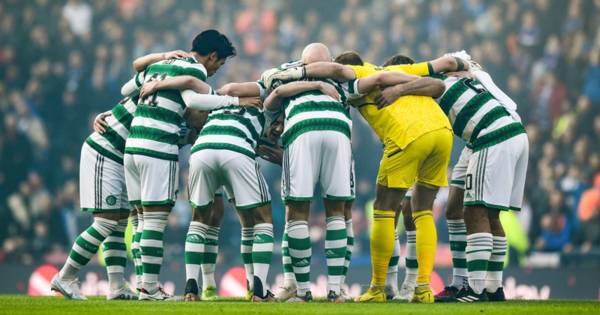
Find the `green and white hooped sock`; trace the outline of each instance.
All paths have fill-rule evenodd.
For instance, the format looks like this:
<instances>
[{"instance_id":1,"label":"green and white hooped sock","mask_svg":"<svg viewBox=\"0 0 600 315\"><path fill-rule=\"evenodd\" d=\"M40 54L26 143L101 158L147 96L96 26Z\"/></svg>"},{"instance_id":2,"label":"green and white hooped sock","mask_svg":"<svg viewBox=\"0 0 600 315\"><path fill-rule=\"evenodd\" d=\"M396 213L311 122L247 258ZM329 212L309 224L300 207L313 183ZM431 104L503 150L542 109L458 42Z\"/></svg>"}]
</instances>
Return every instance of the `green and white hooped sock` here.
<instances>
[{"instance_id":1,"label":"green and white hooped sock","mask_svg":"<svg viewBox=\"0 0 600 315\"><path fill-rule=\"evenodd\" d=\"M341 282L344 272L345 257L347 252L347 236L345 220L343 216L331 216L326 219L326 231L325 250L328 273L328 279L327 292L332 291L339 295L341 287Z\"/></svg>"},{"instance_id":2,"label":"green and white hooped sock","mask_svg":"<svg viewBox=\"0 0 600 315\"><path fill-rule=\"evenodd\" d=\"M269 269L271 263L273 251L273 241L274 237L273 232L273 225L270 223L261 223L254 226L254 239L252 247L252 257L254 277L254 286L253 284L254 295L261 297L265 297L268 289L267 284L267 280Z\"/></svg>"},{"instance_id":3,"label":"green and white hooped sock","mask_svg":"<svg viewBox=\"0 0 600 315\"><path fill-rule=\"evenodd\" d=\"M288 225L286 222L282 241L281 249L282 251L282 262L284 277L284 288L296 287L296 282L295 275L293 269L291 258L289 254L288 237L287 231Z\"/></svg>"},{"instance_id":4,"label":"green and white hooped sock","mask_svg":"<svg viewBox=\"0 0 600 315\"><path fill-rule=\"evenodd\" d=\"M208 226L204 243L204 251L203 262L201 266L202 272L203 286L204 290L210 287L216 288L216 283L214 274L215 272L215 266L218 254L218 240L220 229L220 227Z\"/></svg>"},{"instance_id":5,"label":"green and white hooped sock","mask_svg":"<svg viewBox=\"0 0 600 315\"><path fill-rule=\"evenodd\" d=\"M124 277L124 273L127 262L127 252L124 239L126 230L128 223L128 219L123 219L118 221L118 224L115 230L107 237L103 243L103 250L109 282L109 286L111 290L117 290L123 287L126 282Z\"/></svg>"},{"instance_id":6,"label":"green and white hooped sock","mask_svg":"<svg viewBox=\"0 0 600 315\"><path fill-rule=\"evenodd\" d=\"M451 286L461 289L463 287L468 276L465 250L467 245L467 237L465 221L462 218L457 220L447 220L448 231L453 265L453 278Z\"/></svg>"},{"instance_id":7,"label":"green and white hooped sock","mask_svg":"<svg viewBox=\"0 0 600 315\"><path fill-rule=\"evenodd\" d=\"M346 223L347 243L346 252L344 264L344 273L341 279L341 285L343 286L345 283L349 268L351 262L352 254L354 246L354 235L352 219L348 219L350 220L346 220L345 225Z\"/></svg>"},{"instance_id":8,"label":"green and white hooped sock","mask_svg":"<svg viewBox=\"0 0 600 315\"><path fill-rule=\"evenodd\" d=\"M406 246L405 269L405 278L403 284L414 286L416 286L416 280L418 273L418 266L416 250L416 231L406 231L407 241Z\"/></svg>"},{"instance_id":9,"label":"green and white hooped sock","mask_svg":"<svg viewBox=\"0 0 600 315\"><path fill-rule=\"evenodd\" d=\"M143 275L142 277L143 287L148 293L153 294L159 289L158 279L163 261L163 252L164 248L163 239L169 213L170 212L146 212L144 215L144 223L143 230L140 242L141 252L141 257L143 268Z\"/></svg>"},{"instance_id":10,"label":"green and white hooped sock","mask_svg":"<svg viewBox=\"0 0 600 315\"><path fill-rule=\"evenodd\" d=\"M189 227L186 237L185 248L186 281L190 279L195 280L197 285L200 286L199 278L201 266L203 262L204 248L204 242L208 226L203 223L195 221L191 221Z\"/></svg>"},{"instance_id":11,"label":"green and white hooped sock","mask_svg":"<svg viewBox=\"0 0 600 315\"><path fill-rule=\"evenodd\" d=\"M141 248L140 244L141 238L143 231L143 214L139 213L136 215L137 221L137 225L135 230L133 234L132 251L132 255L134 260L136 280L136 288L141 290L142 284L143 266L141 258Z\"/></svg>"},{"instance_id":12,"label":"green and white hooped sock","mask_svg":"<svg viewBox=\"0 0 600 315\"><path fill-rule=\"evenodd\" d=\"M312 253L311 247L311 243L309 235L308 222L301 220L290 220L288 223L288 241L289 251L297 284L297 296L304 296L310 289L310 265Z\"/></svg>"},{"instance_id":13,"label":"green and white hooped sock","mask_svg":"<svg viewBox=\"0 0 600 315\"><path fill-rule=\"evenodd\" d=\"M96 217L91 225L77 237L70 251L69 256L65 264L59 272L59 277L64 280L70 280L75 279L78 271L89 262L89 261L97 252L100 245L117 227L118 223L117 221Z\"/></svg>"},{"instance_id":14,"label":"green and white hooped sock","mask_svg":"<svg viewBox=\"0 0 600 315\"><path fill-rule=\"evenodd\" d=\"M506 237L502 236L493 236L493 244L492 253L488 265L486 277L486 289L488 293L493 293L502 287L502 283L504 263L506 255L508 249Z\"/></svg>"},{"instance_id":15,"label":"green and white hooped sock","mask_svg":"<svg viewBox=\"0 0 600 315\"><path fill-rule=\"evenodd\" d=\"M242 227L241 232L241 241L240 250L244 266L248 290L253 290L254 275L253 266L253 250L254 231L254 227Z\"/></svg>"},{"instance_id":16,"label":"green and white hooped sock","mask_svg":"<svg viewBox=\"0 0 600 315\"><path fill-rule=\"evenodd\" d=\"M467 235L466 258L467 259L468 279L469 286L473 289L476 294L481 294L486 287L486 278L487 270L493 247L493 239L491 233L475 233Z\"/></svg>"}]
</instances>

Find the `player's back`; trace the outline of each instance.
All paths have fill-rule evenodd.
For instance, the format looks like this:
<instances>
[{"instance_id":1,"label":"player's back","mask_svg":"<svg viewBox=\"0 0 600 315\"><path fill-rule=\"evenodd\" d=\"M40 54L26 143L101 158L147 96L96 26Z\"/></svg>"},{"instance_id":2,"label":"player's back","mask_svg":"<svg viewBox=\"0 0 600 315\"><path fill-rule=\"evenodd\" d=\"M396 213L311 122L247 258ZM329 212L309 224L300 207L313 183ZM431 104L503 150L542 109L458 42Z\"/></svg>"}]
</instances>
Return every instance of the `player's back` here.
<instances>
[{"instance_id":1,"label":"player's back","mask_svg":"<svg viewBox=\"0 0 600 315\"><path fill-rule=\"evenodd\" d=\"M461 78L454 76L434 75L444 82L446 89L442 96L436 100L443 112L448 116L455 134L467 142L467 146L476 150L501 142L525 131L517 114L505 107L478 81L470 78Z\"/></svg>"},{"instance_id":2,"label":"player's back","mask_svg":"<svg viewBox=\"0 0 600 315\"><path fill-rule=\"evenodd\" d=\"M388 106L382 109L378 109L373 99L374 92L365 98L363 102L359 108L359 112L372 127L376 133L384 143L393 142L400 148L404 148L414 140L429 132L443 128L451 129L448 119L431 97L410 95L401 97ZM390 67L382 68L367 64L364 66L351 66L355 72L357 78L362 78L383 71L397 71L410 72L403 69L405 68Z\"/></svg>"},{"instance_id":3,"label":"player's back","mask_svg":"<svg viewBox=\"0 0 600 315\"><path fill-rule=\"evenodd\" d=\"M192 148L192 153L196 152L203 149L225 149L241 153L253 158L256 156L255 149L263 132L265 121L263 111L253 107L231 106L226 107L214 110L209 113L208 118Z\"/></svg>"},{"instance_id":4,"label":"player's back","mask_svg":"<svg viewBox=\"0 0 600 315\"><path fill-rule=\"evenodd\" d=\"M137 109L135 113L126 146L125 152L131 154L139 154L167 160L178 160L178 144L180 126L183 122L183 117L186 106L179 90L160 90L145 98L139 100ZM191 75L203 81L206 81L206 71L203 65L198 63L192 58L162 60L151 65L145 70L144 82L148 82L183 75Z\"/></svg>"},{"instance_id":5,"label":"player's back","mask_svg":"<svg viewBox=\"0 0 600 315\"><path fill-rule=\"evenodd\" d=\"M97 151L119 163L123 163L123 155L125 148L125 143L129 133L134 114L137 108L138 96L125 98L112 108L111 115L106 117L107 126L105 132L101 134L96 132L92 133L86 140L86 143Z\"/></svg>"},{"instance_id":6,"label":"player's back","mask_svg":"<svg viewBox=\"0 0 600 315\"><path fill-rule=\"evenodd\" d=\"M345 105L349 95L348 90L338 83L329 79L306 79L313 81L322 81L335 87L340 95L341 99L337 100L319 90L313 90L304 92L284 99L282 103L285 114L285 118L284 131L282 135L282 141L285 148L286 146L303 133L311 131L323 131L328 130L342 133L349 138L351 137L352 121L347 106Z\"/></svg>"}]
</instances>

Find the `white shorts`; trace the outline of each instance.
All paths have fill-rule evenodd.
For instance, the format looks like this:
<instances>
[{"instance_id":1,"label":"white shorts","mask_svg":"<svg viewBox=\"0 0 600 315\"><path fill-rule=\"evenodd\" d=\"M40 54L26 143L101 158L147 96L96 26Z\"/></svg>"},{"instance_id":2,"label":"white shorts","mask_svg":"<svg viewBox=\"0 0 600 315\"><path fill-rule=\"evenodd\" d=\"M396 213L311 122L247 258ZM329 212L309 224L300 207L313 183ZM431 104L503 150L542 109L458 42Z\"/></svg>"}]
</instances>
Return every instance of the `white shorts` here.
<instances>
[{"instance_id":1,"label":"white shorts","mask_svg":"<svg viewBox=\"0 0 600 315\"><path fill-rule=\"evenodd\" d=\"M128 212L129 208L125 183L124 172L123 165L99 153L86 143L84 143L81 150L80 167L80 206L83 211L95 213L112 212Z\"/></svg>"},{"instance_id":2,"label":"white shorts","mask_svg":"<svg viewBox=\"0 0 600 315\"><path fill-rule=\"evenodd\" d=\"M165 160L138 154L124 154L125 179L128 191L129 203L132 205L153 206L168 205L174 205L177 197L179 184L179 166L177 161Z\"/></svg>"},{"instance_id":3,"label":"white shorts","mask_svg":"<svg viewBox=\"0 0 600 315\"><path fill-rule=\"evenodd\" d=\"M353 200L352 190L351 143L347 136L335 131L313 131L302 134L287 147L284 152L282 182L282 195L285 201L309 201L313 198L314 188L318 181L321 185L321 190L324 198L335 200Z\"/></svg>"},{"instance_id":4,"label":"white shorts","mask_svg":"<svg viewBox=\"0 0 600 315\"><path fill-rule=\"evenodd\" d=\"M256 160L238 152L227 150L206 149L195 152L190 156L189 185L190 202L194 208L207 208L214 200L215 193L223 186L227 197L235 201L236 208L240 210L256 208L270 203L270 196L268 187Z\"/></svg>"},{"instance_id":5,"label":"white shorts","mask_svg":"<svg viewBox=\"0 0 600 315\"><path fill-rule=\"evenodd\" d=\"M520 210L522 203L529 153L529 146L526 134L521 134L496 145L474 152L470 158L465 179L464 206L482 206L502 210Z\"/></svg>"},{"instance_id":6,"label":"white shorts","mask_svg":"<svg viewBox=\"0 0 600 315\"><path fill-rule=\"evenodd\" d=\"M470 149L465 146L461 152L459 159L454 166L452 171L450 185L465 190L465 180L469 163L470 158L473 153L471 149Z\"/></svg>"}]
</instances>

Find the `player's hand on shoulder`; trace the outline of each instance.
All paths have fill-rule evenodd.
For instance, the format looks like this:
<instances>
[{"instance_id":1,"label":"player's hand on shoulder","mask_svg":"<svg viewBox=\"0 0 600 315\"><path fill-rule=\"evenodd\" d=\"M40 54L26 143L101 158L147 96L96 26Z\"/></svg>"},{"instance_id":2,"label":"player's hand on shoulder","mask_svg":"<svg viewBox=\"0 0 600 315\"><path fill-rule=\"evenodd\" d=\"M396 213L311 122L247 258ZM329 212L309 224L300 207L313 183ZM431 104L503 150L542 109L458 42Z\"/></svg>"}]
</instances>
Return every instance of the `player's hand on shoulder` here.
<instances>
[{"instance_id":1,"label":"player's hand on shoulder","mask_svg":"<svg viewBox=\"0 0 600 315\"><path fill-rule=\"evenodd\" d=\"M340 101L340 95L336 88L332 85L328 83L322 82L320 82L319 88L321 92L331 97L337 101Z\"/></svg>"},{"instance_id":2,"label":"player's hand on shoulder","mask_svg":"<svg viewBox=\"0 0 600 315\"><path fill-rule=\"evenodd\" d=\"M240 97L239 100L239 104L240 106L249 107L254 107L260 109L262 109L262 101L260 97Z\"/></svg>"},{"instance_id":3,"label":"player's hand on shoulder","mask_svg":"<svg viewBox=\"0 0 600 315\"><path fill-rule=\"evenodd\" d=\"M111 116L113 112L109 111L108 111L101 113L96 116L93 123L93 130L98 133L103 134L108 126L108 122L106 121L106 117Z\"/></svg>"},{"instance_id":4,"label":"player's hand on shoulder","mask_svg":"<svg viewBox=\"0 0 600 315\"><path fill-rule=\"evenodd\" d=\"M294 67L283 70L277 69L279 68L274 68L267 70L261 75L261 79L265 86L267 90L273 90L275 82L287 82L302 79L304 76L304 66L297 66L299 67Z\"/></svg>"}]
</instances>

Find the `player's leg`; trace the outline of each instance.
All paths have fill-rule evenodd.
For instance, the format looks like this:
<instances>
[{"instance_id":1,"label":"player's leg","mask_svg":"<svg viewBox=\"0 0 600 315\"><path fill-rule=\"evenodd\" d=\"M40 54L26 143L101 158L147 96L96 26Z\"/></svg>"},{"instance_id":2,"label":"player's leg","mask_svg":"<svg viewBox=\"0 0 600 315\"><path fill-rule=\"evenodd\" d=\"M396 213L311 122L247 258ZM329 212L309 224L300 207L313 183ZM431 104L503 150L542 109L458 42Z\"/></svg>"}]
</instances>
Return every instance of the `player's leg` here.
<instances>
[{"instance_id":1,"label":"player's leg","mask_svg":"<svg viewBox=\"0 0 600 315\"><path fill-rule=\"evenodd\" d=\"M141 201L143 209L144 226L140 241L141 255L143 269L142 284L143 288L140 293L140 300L167 300L172 297L167 294L160 288L158 279L163 261L164 244L163 239L168 217L177 197L179 165L177 161L163 160L141 155L134 155L134 159L140 173Z\"/></svg>"},{"instance_id":2,"label":"player's leg","mask_svg":"<svg viewBox=\"0 0 600 315\"><path fill-rule=\"evenodd\" d=\"M229 151L221 154L229 156L223 164L224 183L228 194L234 198L236 207L242 227L242 233L241 250L246 271L248 293L247 299L260 302L273 300L274 296L268 289L266 283L273 250L273 229L270 202L270 196L267 185L256 160L240 153Z\"/></svg>"},{"instance_id":3,"label":"player's leg","mask_svg":"<svg viewBox=\"0 0 600 315\"><path fill-rule=\"evenodd\" d=\"M252 300L254 285L253 253L252 251L254 236L254 226L255 224L252 210L238 208L237 211L241 226L241 230L240 251L245 271L247 291L246 299Z\"/></svg>"},{"instance_id":4,"label":"player's leg","mask_svg":"<svg viewBox=\"0 0 600 315\"><path fill-rule=\"evenodd\" d=\"M341 287L344 270L345 258L347 251L347 232L345 216L345 209L346 203L354 198L353 189L352 154L350 141L344 134L329 131L322 133L323 141L321 156L320 175L319 180L321 185L326 215L326 231L325 248L328 271L328 282L327 289L329 302L342 302L341 293Z\"/></svg>"},{"instance_id":5,"label":"player's leg","mask_svg":"<svg viewBox=\"0 0 600 315\"><path fill-rule=\"evenodd\" d=\"M71 299L86 300L85 296L81 294L77 278L78 271L85 266L98 250L101 243L118 227L119 211L120 204L115 207L116 201L112 202L111 196L121 192L122 187L118 187L103 179L103 171L112 167L123 169L121 165L103 156L86 144L84 144L81 151L80 168L80 201L81 209L94 214L93 223L76 238L65 263L58 273L51 281L51 289L60 292L67 298Z\"/></svg>"},{"instance_id":6,"label":"player's leg","mask_svg":"<svg viewBox=\"0 0 600 315\"><path fill-rule=\"evenodd\" d=\"M386 283L388 266L394 250L395 228L395 210L401 208L401 202L408 188L412 186L416 175L418 164L412 151L399 149L395 145L391 144L384 149L384 155L380 164L377 180L376 196L374 204L373 221L370 238L372 273L371 285L368 291L359 297L356 301L363 302L375 301L382 302L386 300L384 289Z\"/></svg>"},{"instance_id":7,"label":"player's leg","mask_svg":"<svg viewBox=\"0 0 600 315\"><path fill-rule=\"evenodd\" d=\"M224 215L224 206L223 202L218 203L216 201L213 205L211 217L206 220L207 229L204 241L204 250L202 263L201 267L203 288L202 293L202 300L214 300L218 298L215 276L216 265L217 257L218 259L219 247L218 243L220 232L220 228Z\"/></svg>"},{"instance_id":8,"label":"player's leg","mask_svg":"<svg viewBox=\"0 0 600 315\"><path fill-rule=\"evenodd\" d=\"M452 132L447 129L440 129L428 133L413 142L414 147L420 154L421 159L417 176L417 180L411 200L412 214L416 232L416 248L418 264L417 286L411 301L422 303L434 303L434 297L429 285L433 269L437 243L437 233L432 211L435 198L440 187L447 185L447 170L452 148Z\"/></svg>"},{"instance_id":9,"label":"player's leg","mask_svg":"<svg viewBox=\"0 0 600 315\"><path fill-rule=\"evenodd\" d=\"M395 218L394 225L396 228L394 240L394 249L388 265L387 277L385 289L386 299L390 300L391 299L398 294L398 267L400 259L400 246L399 237L397 229L399 216L402 212L401 208L395 211Z\"/></svg>"},{"instance_id":10,"label":"player's leg","mask_svg":"<svg viewBox=\"0 0 600 315\"><path fill-rule=\"evenodd\" d=\"M488 217L490 224L493 242L491 255L488 264L486 276L486 291L489 301L505 301L506 299L503 291L502 284L504 264L507 250L508 250L506 236L500 220L500 210L493 209L488 212Z\"/></svg>"},{"instance_id":11,"label":"player's leg","mask_svg":"<svg viewBox=\"0 0 600 315\"><path fill-rule=\"evenodd\" d=\"M143 229L143 223L142 212L141 207L131 206L132 210L130 214L130 218L132 225L132 239L131 248L132 256L134 263L134 267L136 283L136 290L142 289L141 288L142 266L141 261L141 255L139 242L141 238L141 232Z\"/></svg>"},{"instance_id":12,"label":"player's leg","mask_svg":"<svg viewBox=\"0 0 600 315\"><path fill-rule=\"evenodd\" d=\"M223 215L223 199L221 194L215 193L220 186L217 167L217 152L210 150L202 150L190 155L188 187L190 202L193 208L192 217L186 238L185 247L186 283L184 297L185 301L195 301L200 299L199 292L208 293L204 297L209 300L216 296L216 284L214 278L214 263L212 259L216 260L216 254L214 237L215 227L215 220L217 230L220 225L220 221ZM199 276L202 270L202 289L199 284ZM207 245L209 230L211 237ZM215 294L210 294L213 290Z\"/></svg>"},{"instance_id":13,"label":"player's leg","mask_svg":"<svg viewBox=\"0 0 600 315\"><path fill-rule=\"evenodd\" d=\"M272 258L274 243L274 238L272 218L272 211L270 203L254 209L254 219L255 223L254 230L254 239L252 251L252 256L254 275L254 286L253 284L254 301L274 301L274 295L268 290L267 283L267 279Z\"/></svg>"},{"instance_id":14,"label":"player's leg","mask_svg":"<svg viewBox=\"0 0 600 315\"><path fill-rule=\"evenodd\" d=\"M127 229L128 221L131 212L128 200L125 179L123 173L123 166L114 164L114 168L108 168L104 170L104 177L111 182L104 185L119 185L121 190L119 195L110 195L106 200L111 203L120 208L119 214L117 219L118 225L116 229L107 237L103 243L103 252L106 265L109 283L109 293L106 299L113 300L117 299L124 300L137 299L137 294L132 291L127 283L124 273L127 262L127 251L125 241L125 230Z\"/></svg>"},{"instance_id":15,"label":"player's leg","mask_svg":"<svg viewBox=\"0 0 600 315\"><path fill-rule=\"evenodd\" d=\"M288 240L287 229L288 226L286 222L284 229L281 246L282 263L284 279L283 285L278 291L275 296L276 300L281 301L286 301L290 298L296 296L296 292L297 286L290 255L289 254ZM286 205L286 214L285 221L288 222L288 215L289 211Z\"/></svg>"},{"instance_id":16,"label":"player's leg","mask_svg":"<svg viewBox=\"0 0 600 315\"><path fill-rule=\"evenodd\" d=\"M429 287L431 275L433 271L435 254L437 243L437 233L432 211L433 203L439 187L431 186L427 186L418 182L414 187L414 191L411 200L412 215L415 227L416 235L416 250L418 266L418 271L414 296L412 301L431 303L433 302L433 295L429 296L431 292ZM424 299L418 298L417 293L422 293L428 296Z\"/></svg>"},{"instance_id":17,"label":"player's leg","mask_svg":"<svg viewBox=\"0 0 600 315\"><path fill-rule=\"evenodd\" d=\"M353 200L348 200L350 201L346 201L344 208L344 216L346 228L347 240L346 253L344 261L344 265L343 274L341 281L340 280L341 285L340 296L345 301L350 301L352 298L348 294L345 288L346 284L346 279L349 269L351 262L352 254L354 246L354 236L352 216L352 212Z\"/></svg>"},{"instance_id":18,"label":"player's leg","mask_svg":"<svg viewBox=\"0 0 600 315\"><path fill-rule=\"evenodd\" d=\"M297 287L296 297L290 299L287 301L294 301L298 298L303 300L308 298L308 294L312 300L312 295L310 291L310 263L312 255L311 245L308 224L310 205L310 201L290 201L285 202L289 209L289 213L287 225L288 245L289 252L296 281Z\"/></svg>"},{"instance_id":19,"label":"player's leg","mask_svg":"<svg viewBox=\"0 0 600 315\"><path fill-rule=\"evenodd\" d=\"M132 245L132 254L135 266L136 284L136 290L139 292L142 288L142 283L143 267L141 259L141 251L140 242L143 230L143 209L141 205L141 196L139 172L135 164L134 157L129 154L125 154L124 158L125 182L127 190L127 197L130 208L133 209L131 213L132 219L134 229L132 232L133 236Z\"/></svg>"},{"instance_id":20,"label":"player's leg","mask_svg":"<svg viewBox=\"0 0 600 315\"><path fill-rule=\"evenodd\" d=\"M445 287L444 290L436 295L436 302L449 302L454 300L459 291L469 284L467 282L468 277L467 270L466 254L465 251L467 243L467 232L464 217L463 201L464 195L464 189L457 187L452 184L449 190L449 192L446 214L450 246L452 255L453 269L453 275L451 284Z\"/></svg>"},{"instance_id":21,"label":"player's leg","mask_svg":"<svg viewBox=\"0 0 600 315\"><path fill-rule=\"evenodd\" d=\"M487 270L493 247L493 237L489 217L490 206L503 204L508 207L510 196L510 187L492 186L490 179L494 177L503 177L502 172L498 167L503 159L510 159L508 153L501 158L494 155L503 154L502 150L496 150L499 148L489 147L473 153L469 161L465 181L464 206L464 216L467 232L466 256L468 273L468 287L458 293L457 300L461 302L476 302L488 299L485 293Z\"/></svg>"},{"instance_id":22,"label":"player's leg","mask_svg":"<svg viewBox=\"0 0 600 315\"><path fill-rule=\"evenodd\" d=\"M318 132L308 132L301 135L285 148L282 169L282 194L289 211L287 225L288 247L297 286L297 295L287 301L293 302L313 300L310 290L310 263L312 254L308 223L310 204L313 194L314 186L318 177L318 168L321 158L316 144L320 145L320 136Z\"/></svg>"},{"instance_id":23,"label":"player's leg","mask_svg":"<svg viewBox=\"0 0 600 315\"><path fill-rule=\"evenodd\" d=\"M472 153L469 148L465 147L462 151L458 161L453 168L448 198L446 213L445 215L447 224L453 264L453 276L451 284L445 287L443 291L439 292L436 296L436 302L451 302L456 301L456 297L459 291L468 285L467 280L467 269L465 249L466 247L466 228L464 220L464 208L463 204L466 173L470 157Z\"/></svg>"},{"instance_id":24,"label":"player's leg","mask_svg":"<svg viewBox=\"0 0 600 315\"><path fill-rule=\"evenodd\" d=\"M508 250L507 240L500 220L498 211L490 211L490 222L493 239L493 246L487 273L486 286L487 297L489 301L505 301L506 299L502 286L502 273L506 254ZM529 155L529 142L525 133L514 138L507 141L510 151L515 154L514 165L506 165L505 170L501 172L508 178L512 178L512 182L510 196L509 210L517 211L521 210ZM507 185L496 181L495 185Z\"/></svg>"},{"instance_id":25,"label":"player's leg","mask_svg":"<svg viewBox=\"0 0 600 315\"><path fill-rule=\"evenodd\" d=\"M402 212L404 225L406 232L405 268L405 276L402 284L400 287L398 294L394 299L397 300L411 300L416 286L416 282L418 271L418 264L416 250L416 229L412 217L411 198L412 200L412 189L407 192L407 193L402 202Z\"/></svg>"}]
</instances>

